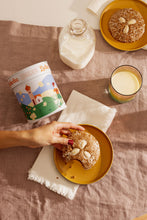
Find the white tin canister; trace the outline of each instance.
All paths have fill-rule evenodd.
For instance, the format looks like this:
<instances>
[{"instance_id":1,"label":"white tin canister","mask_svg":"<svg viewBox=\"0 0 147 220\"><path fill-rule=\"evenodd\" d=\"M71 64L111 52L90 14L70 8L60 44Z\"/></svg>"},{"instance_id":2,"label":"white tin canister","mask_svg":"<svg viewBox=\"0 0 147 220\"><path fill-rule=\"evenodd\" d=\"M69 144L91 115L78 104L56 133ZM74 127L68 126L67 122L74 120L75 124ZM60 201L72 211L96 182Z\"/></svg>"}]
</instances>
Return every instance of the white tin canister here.
<instances>
[{"instance_id":1,"label":"white tin canister","mask_svg":"<svg viewBox=\"0 0 147 220\"><path fill-rule=\"evenodd\" d=\"M18 100L18 101L22 108L28 121L33 122L45 117L49 116L66 108L66 106L61 94L51 73L48 63L45 61L33 65L21 70L18 72L12 75L8 80L9 85L13 90Z\"/></svg>"}]
</instances>

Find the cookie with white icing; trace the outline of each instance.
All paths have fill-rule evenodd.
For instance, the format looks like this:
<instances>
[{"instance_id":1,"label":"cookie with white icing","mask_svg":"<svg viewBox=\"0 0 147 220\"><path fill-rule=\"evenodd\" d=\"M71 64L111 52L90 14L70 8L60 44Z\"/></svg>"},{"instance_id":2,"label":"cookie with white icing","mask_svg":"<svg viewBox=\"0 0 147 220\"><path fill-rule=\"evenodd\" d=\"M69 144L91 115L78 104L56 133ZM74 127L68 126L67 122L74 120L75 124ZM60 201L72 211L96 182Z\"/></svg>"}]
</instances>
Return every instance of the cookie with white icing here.
<instances>
[{"instance_id":1,"label":"cookie with white icing","mask_svg":"<svg viewBox=\"0 0 147 220\"><path fill-rule=\"evenodd\" d=\"M97 140L94 136L89 133L85 131L74 131L76 132L72 132L70 136L68 138L73 140L74 142L74 143L71 147L71 145L64 146L62 150L62 157L64 158L65 162L67 162L71 160L79 160L85 169L89 169L95 165L100 156L100 149L99 144Z\"/></svg>"},{"instance_id":2,"label":"cookie with white icing","mask_svg":"<svg viewBox=\"0 0 147 220\"><path fill-rule=\"evenodd\" d=\"M108 23L109 30L111 34L114 39L121 42L128 43L134 42L140 39L144 33L145 31L145 22L142 16L139 11L137 11L131 8L125 8L115 12L110 18L109 22Z\"/></svg>"}]
</instances>

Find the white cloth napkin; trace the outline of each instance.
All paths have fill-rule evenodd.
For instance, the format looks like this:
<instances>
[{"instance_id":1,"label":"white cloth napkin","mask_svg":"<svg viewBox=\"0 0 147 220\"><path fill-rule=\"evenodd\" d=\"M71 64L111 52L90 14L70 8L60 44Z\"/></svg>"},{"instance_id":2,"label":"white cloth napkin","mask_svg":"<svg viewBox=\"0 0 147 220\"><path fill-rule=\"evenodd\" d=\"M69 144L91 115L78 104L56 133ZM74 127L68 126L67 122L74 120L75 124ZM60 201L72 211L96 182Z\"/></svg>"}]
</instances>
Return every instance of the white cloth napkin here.
<instances>
[{"instance_id":1,"label":"white cloth napkin","mask_svg":"<svg viewBox=\"0 0 147 220\"><path fill-rule=\"evenodd\" d=\"M107 5L113 1L114 0L92 0L88 6L87 8L95 14L97 15L98 22L99 20L100 22L100 17L102 12ZM147 50L147 45L146 45L141 49L143 49ZM147 0L143 0L146 4L147 4ZM98 29L100 29L99 25L98 27ZM99 24L99 22L97 23Z\"/></svg>"},{"instance_id":2,"label":"white cloth napkin","mask_svg":"<svg viewBox=\"0 0 147 220\"><path fill-rule=\"evenodd\" d=\"M108 107L103 104L92 99L74 90L73 90L67 102L67 107L61 114L58 121L63 122L72 122L78 124L90 124L96 126L105 132L106 132L112 121L116 113L116 109ZM71 182L62 177L56 168L54 163L53 154L53 146L43 147L43 148L35 162L33 166L29 171L28 178L29 180L33 180L39 183L44 184L47 188L72 200L74 198L79 185Z\"/></svg>"}]
</instances>

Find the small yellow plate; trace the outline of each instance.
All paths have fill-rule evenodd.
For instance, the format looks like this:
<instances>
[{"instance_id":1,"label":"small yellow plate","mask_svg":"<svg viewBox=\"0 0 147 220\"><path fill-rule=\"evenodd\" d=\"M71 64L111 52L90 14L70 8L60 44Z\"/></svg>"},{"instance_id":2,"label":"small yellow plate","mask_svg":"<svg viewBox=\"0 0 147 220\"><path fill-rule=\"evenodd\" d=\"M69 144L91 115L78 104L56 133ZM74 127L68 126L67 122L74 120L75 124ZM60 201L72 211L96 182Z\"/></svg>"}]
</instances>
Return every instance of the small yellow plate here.
<instances>
[{"instance_id":1,"label":"small yellow plate","mask_svg":"<svg viewBox=\"0 0 147 220\"><path fill-rule=\"evenodd\" d=\"M102 35L107 42L112 46L116 48L121 50L130 51L137 50L141 48L147 44L147 5L145 2L138 0L115 0L106 6L101 15L100 22L100 28ZM140 12L145 22L145 32L141 38L137 41L132 43L124 43L117 41L114 39L109 31L108 24L110 18L113 13L114 13L118 10L124 8L131 8L135 10Z\"/></svg>"},{"instance_id":2,"label":"small yellow plate","mask_svg":"<svg viewBox=\"0 0 147 220\"><path fill-rule=\"evenodd\" d=\"M72 182L79 184L89 184L97 181L103 177L108 171L111 166L113 158L113 152L112 145L109 139L105 133L96 127L91 125L80 125L84 127L86 131L92 134L98 141L100 145L100 157L96 164L90 169L89 170L85 170L79 161L75 160L71 161L66 164L63 159L61 155L61 151L60 151L56 149L54 151L54 159L56 167L63 177Z\"/></svg>"}]
</instances>

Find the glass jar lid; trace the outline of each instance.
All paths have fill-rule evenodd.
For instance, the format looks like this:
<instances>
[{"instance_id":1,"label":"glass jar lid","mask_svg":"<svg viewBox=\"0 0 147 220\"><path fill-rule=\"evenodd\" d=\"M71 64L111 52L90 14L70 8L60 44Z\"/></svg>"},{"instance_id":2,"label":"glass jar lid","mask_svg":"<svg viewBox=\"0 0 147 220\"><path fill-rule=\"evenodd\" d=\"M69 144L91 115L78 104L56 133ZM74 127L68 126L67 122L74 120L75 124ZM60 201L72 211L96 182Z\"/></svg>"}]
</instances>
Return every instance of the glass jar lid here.
<instances>
[{"instance_id":1,"label":"glass jar lid","mask_svg":"<svg viewBox=\"0 0 147 220\"><path fill-rule=\"evenodd\" d=\"M79 35L83 34L86 30L87 29L87 25L85 21L83 19L79 19L77 18L73 20L72 20L69 27L70 31L71 34L75 35Z\"/></svg>"}]
</instances>

